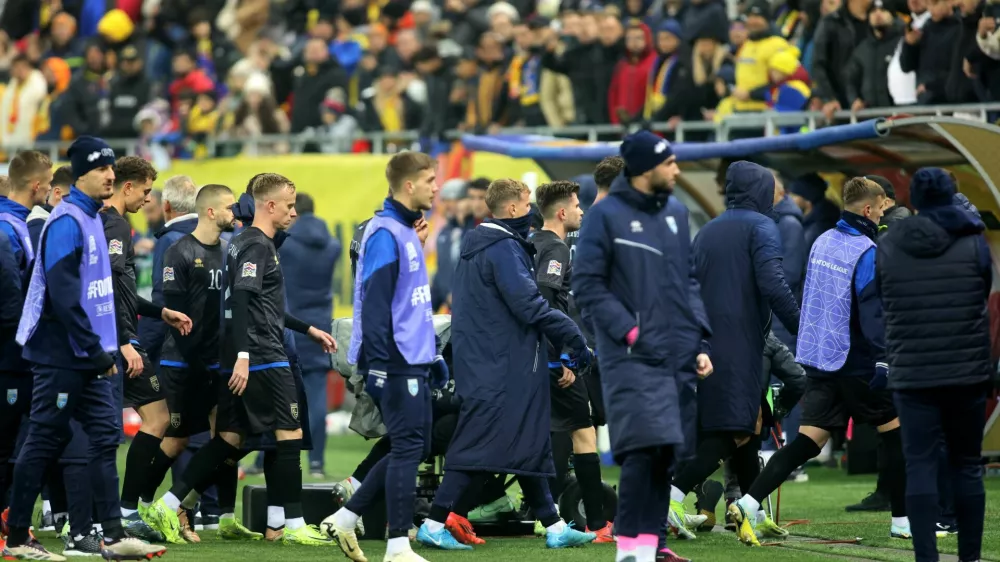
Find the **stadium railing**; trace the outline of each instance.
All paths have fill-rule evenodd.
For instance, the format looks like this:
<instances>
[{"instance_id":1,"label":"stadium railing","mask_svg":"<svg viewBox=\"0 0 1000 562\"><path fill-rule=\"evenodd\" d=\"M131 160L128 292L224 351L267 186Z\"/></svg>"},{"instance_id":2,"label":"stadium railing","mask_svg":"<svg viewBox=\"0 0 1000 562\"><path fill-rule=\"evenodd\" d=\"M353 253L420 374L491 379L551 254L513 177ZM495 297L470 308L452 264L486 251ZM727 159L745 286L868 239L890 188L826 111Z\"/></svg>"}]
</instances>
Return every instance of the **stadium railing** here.
<instances>
[{"instance_id":1,"label":"stadium railing","mask_svg":"<svg viewBox=\"0 0 1000 562\"><path fill-rule=\"evenodd\" d=\"M533 135L571 139L593 142L621 135L644 126L658 132L670 132L675 142L683 142L693 133L710 133L715 141L724 142L736 133L762 131L763 136L776 135L781 128L792 127L814 130L832 124L853 123L875 118L888 118L896 116L949 116L966 118L982 122L995 121L1000 117L1000 103L945 105L866 109L855 112L837 111L829 121L822 112L807 111L779 113L775 112L741 113L728 116L719 122L707 121L681 121L674 126L665 122L623 125L576 125L559 128L543 127L517 127L501 129L495 134L506 135ZM255 155L272 146L287 145L290 153L300 153L306 144L338 144L341 148L361 139L370 143L372 154L384 154L410 148L419 141L419 132L411 130L391 133L375 132L360 132L349 138L330 136L313 132L294 135L266 135L250 138L233 138L213 137L206 140L207 154L216 154L219 146L237 147L245 154ZM71 142L40 142L28 148L48 152L55 162ZM137 139L105 139L111 147L126 154L136 154L141 142ZM452 130L445 133L445 140L457 140L469 131Z\"/></svg>"}]
</instances>

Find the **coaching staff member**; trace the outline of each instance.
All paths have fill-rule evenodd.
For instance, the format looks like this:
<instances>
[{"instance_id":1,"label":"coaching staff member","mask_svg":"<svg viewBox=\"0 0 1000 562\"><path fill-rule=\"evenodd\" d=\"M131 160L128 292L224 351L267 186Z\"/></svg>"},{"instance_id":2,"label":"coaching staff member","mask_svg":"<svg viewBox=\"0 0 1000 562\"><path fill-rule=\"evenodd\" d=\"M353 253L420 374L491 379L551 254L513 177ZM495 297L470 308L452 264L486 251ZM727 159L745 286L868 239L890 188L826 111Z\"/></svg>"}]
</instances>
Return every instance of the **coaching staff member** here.
<instances>
[{"instance_id":1,"label":"coaching staff member","mask_svg":"<svg viewBox=\"0 0 1000 562\"><path fill-rule=\"evenodd\" d=\"M923 168L914 175L910 186L911 200L919 215L896 222L880 241L877 251L878 283L884 309L886 347L889 366L889 381L899 416L907 473L906 506L910 519L916 561L938 561L935 532L939 514L938 484L939 452L946 445L954 490L955 512L958 524L959 561L980 560L985 504L981 447L990 375L992 370L987 302L991 286L991 255L983 234L985 226L975 214L952 203L956 186L947 172L938 168Z\"/></svg>"},{"instance_id":2,"label":"coaching staff member","mask_svg":"<svg viewBox=\"0 0 1000 562\"><path fill-rule=\"evenodd\" d=\"M613 455L622 469L617 527L619 560L630 555L642 561L654 558L662 519L668 512L671 468L674 462L674 448L684 443L678 400L677 374L680 369L695 368L702 377L711 372L711 360L698 350L709 329L692 307L701 300L690 278L689 239L681 234L686 233L687 213L669 206L670 193L680 171L669 142L643 130L626 138L619 149L626 168L614 181L607 199L591 208L577 244L572 285L577 305L593 319Z\"/></svg>"}]
</instances>

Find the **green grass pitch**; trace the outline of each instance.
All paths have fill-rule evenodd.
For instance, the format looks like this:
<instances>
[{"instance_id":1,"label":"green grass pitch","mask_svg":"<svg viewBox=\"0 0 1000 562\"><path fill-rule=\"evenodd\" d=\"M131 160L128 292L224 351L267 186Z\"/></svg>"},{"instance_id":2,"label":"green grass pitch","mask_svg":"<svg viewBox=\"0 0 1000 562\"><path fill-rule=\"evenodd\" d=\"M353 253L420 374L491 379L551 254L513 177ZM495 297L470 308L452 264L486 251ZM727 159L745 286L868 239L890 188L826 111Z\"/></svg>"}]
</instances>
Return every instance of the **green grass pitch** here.
<instances>
[{"instance_id":1,"label":"green grass pitch","mask_svg":"<svg viewBox=\"0 0 1000 562\"><path fill-rule=\"evenodd\" d=\"M842 507L857 501L874 488L874 477L849 477L841 471L818 468L809 468L809 483L787 484L782 488L781 521L806 519L810 522L791 527L794 538L779 546L750 549L739 544L731 533L700 533L696 541L671 541L671 548L697 562L731 561L804 562L838 560L876 560L890 562L912 560L909 542L888 539L889 514L847 514ZM316 548L254 542L233 542L217 540L211 531L203 531L201 544L171 546L163 559L189 562L256 561L285 561L294 562L346 560L337 548ZM443 561L494 561L541 562L614 560L614 545L595 545L569 550L551 551L544 549L544 539L526 538L494 539L472 552L441 552L416 545L415 550L432 562ZM367 452L371 444L354 435L330 436L326 455L329 478L338 480L348 475ZM1000 560L1000 479L987 478L987 504L983 560ZM827 539L848 539L862 537L861 546L811 544L805 537ZM361 543L370 561L379 562L384 551L384 542L367 541ZM40 533L41 541L58 552L62 547L61 542L51 533ZM939 540L941 553L956 554L957 538ZM617 482L617 470L605 468L605 480ZM249 477L240 484L263 483L261 477ZM124 466L124 445L119 456L120 467ZM724 511L720 507L718 514L721 520ZM942 560L955 559L943 556Z\"/></svg>"}]
</instances>

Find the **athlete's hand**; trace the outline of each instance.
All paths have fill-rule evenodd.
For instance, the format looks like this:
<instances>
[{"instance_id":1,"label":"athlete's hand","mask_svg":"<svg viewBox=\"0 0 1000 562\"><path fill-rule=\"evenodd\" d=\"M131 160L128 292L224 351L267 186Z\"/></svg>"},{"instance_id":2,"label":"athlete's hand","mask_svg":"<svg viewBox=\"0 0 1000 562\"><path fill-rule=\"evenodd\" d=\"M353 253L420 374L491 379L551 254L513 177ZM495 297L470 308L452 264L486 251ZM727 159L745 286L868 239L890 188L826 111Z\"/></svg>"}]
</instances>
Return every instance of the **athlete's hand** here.
<instances>
[{"instance_id":1,"label":"athlete's hand","mask_svg":"<svg viewBox=\"0 0 1000 562\"><path fill-rule=\"evenodd\" d=\"M182 336L187 336L190 332L192 328L192 321L188 316L182 313L165 308L164 308L161 316L162 320L172 327L178 330Z\"/></svg>"},{"instance_id":2,"label":"athlete's hand","mask_svg":"<svg viewBox=\"0 0 1000 562\"><path fill-rule=\"evenodd\" d=\"M700 353L696 359L696 373L699 378L703 379L711 375L714 369L710 357L704 353Z\"/></svg>"},{"instance_id":3,"label":"athlete's hand","mask_svg":"<svg viewBox=\"0 0 1000 562\"><path fill-rule=\"evenodd\" d=\"M117 374L117 366L113 365L103 374L107 377L113 376Z\"/></svg>"},{"instance_id":4,"label":"athlete's hand","mask_svg":"<svg viewBox=\"0 0 1000 562\"><path fill-rule=\"evenodd\" d=\"M413 226L416 231L417 235L420 240L422 246L426 243L430 230L429 225L425 219L421 217L415 221Z\"/></svg>"},{"instance_id":5,"label":"athlete's hand","mask_svg":"<svg viewBox=\"0 0 1000 562\"><path fill-rule=\"evenodd\" d=\"M240 396L242 395L246 388L249 374L249 359L238 359L234 366L232 375L228 383L228 387L235 395Z\"/></svg>"},{"instance_id":6,"label":"athlete's hand","mask_svg":"<svg viewBox=\"0 0 1000 562\"><path fill-rule=\"evenodd\" d=\"M135 378L142 374L144 367L143 361L141 356L130 343L120 347L120 348L126 367L126 374L131 378Z\"/></svg>"},{"instance_id":7,"label":"athlete's hand","mask_svg":"<svg viewBox=\"0 0 1000 562\"><path fill-rule=\"evenodd\" d=\"M576 379L575 375L572 370L564 366L563 367L563 375L558 379L557 383L560 388L564 389L569 387L573 385Z\"/></svg>"},{"instance_id":8,"label":"athlete's hand","mask_svg":"<svg viewBox=\"0 0 1000 562\"><path fill-rule=\"evenodd\" d=\"M311 326L307 332L307 336L321 345L325 353L336 353L338 349L336 340L328 333Z\"/></svg>"}]
</instances>

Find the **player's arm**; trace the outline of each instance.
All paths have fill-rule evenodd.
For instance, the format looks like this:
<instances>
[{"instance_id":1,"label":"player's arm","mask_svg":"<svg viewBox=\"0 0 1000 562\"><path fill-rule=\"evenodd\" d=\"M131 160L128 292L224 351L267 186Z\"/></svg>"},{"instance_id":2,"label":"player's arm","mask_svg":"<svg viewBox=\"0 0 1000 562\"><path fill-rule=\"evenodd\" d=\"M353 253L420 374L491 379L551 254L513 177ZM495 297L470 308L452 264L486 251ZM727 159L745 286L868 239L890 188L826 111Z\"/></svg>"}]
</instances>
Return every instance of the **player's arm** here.
<instances>
[{"instance_id":1,"label":"player's arm","mask_svg":"<svg viewBox=\"0 0 1000 562\"><path fill-rule=\"evenodd\" d=\"M181 253L180 247L176 244L169 249L164 257L163 294L166 307L189 316L195 312L197 305L191 301L191 295L195 294L191 286L191 277L188 262ZM202 337L202 326L194 325L191 332L183 336L177 328L171 327L170 330L181 354L187 364L193 369L200 369L204 367L202 359L198 352L198 343ZM139 305L140 312L147 305L162 310L161 308L140 298Z\"/></svg>"},{"instance_id":2,"label":"player's arm","mask_svg":"<svg viewBox=\"0 0 1000 562\"><path fill-rule=\"evenodd\" d=\"M608 232L604 216L598 206L588 220L584 221L576 247L572 285L575 299L582 312L582 316L591 318L593 326L598 327L619 341L624 343L629 332L637 326L636 318L610 290L610 279L612 248L612 235Z\"/></svg>"},{"instance_id":3,"label":"player's arm","mask_svg":"<svg viewBox=\"0 0 1000 562\"><path fill-rule=\"evenodd\" d=\"M82 282L79 271L83 252L83 235L79 226L71 216L62 216L51 222L45 232L43 262L48 286L59 289L47 291L53 315L63 325L69 335L77 344L100 371L108 371L114 364L114 360L102 347L99 336L93 331L89 318L84 310L80 300Z\"/></svg>"},{"instance_id":4,"label":"player's arm","mask_svg":"<svg viewBox=\"0 0 1000 562\"><path fill-rule=\"evenodd\" d=\"M262 283L268 257L268 250L262 243L250 243L239 250L235 270L231 271L233 290L230 297L232 304L231 308L232 314L231 332L233 339L234 348L238 355L238 359L248 358L250 353L249 344L249 304L251 296L260 293L262 289Z\"/></svg>"},{"instance_id":5,"label":"player's arm","mask_svg":"<svg viewBox=\"0 0 1000 562\"><path fill-rule=\"evenodd\" d=\"M568 269L570 252L569 247L564 244L548 244L536 258L536 280L539 291L551 307L568 315L568 311L565 306L561 306L558 296L563 289L564 272Z\"/></svg>"},{"instance_id":6,"label":"player's arm","mask_svg":"<svg viewBox=\"0 0 1000 562\"><path fill-rule=\"evenodd\" d=\"M126 274L127 264L125 246L125 236L131 236L127 229L127 223L123 220L116 220L115 216L102 211L100 215L104 228L105 237L108 244L108 253L113 281L115 288L114 292L117 336L117 344L121 347L130 345L131 340L136 339L136 334L132 333L132 321L128 318L129 312L124 303L125 293L120 287L121 277Z\"/></svg>"},{"instance_id":7,"label":"player's arm","mask_svg":"<svg viewBox=\"0 0 1000 562\"><path fill-rule=\"evenodd\" d=\"M875 280L876 271L875 262L876 255L875 246L867 250L860 258L855 268L854 282L859 316L859 322L862 333L872 349L877 362L885 361L885 348L883 311Z\"/></svg>"},{"instance_id":8,"label":"player's arm","mask_svg":"<svg viewBox=\"0 0 1000 562\"><path fill-rule=\"evenodd\" d=\"M8 235L0 230L0 337L7 339L16 332L23 307L21 273L13 254Z\"/></svg>"},{"instance_id":9,"label":"player's arm","mask_svg":"<svg viewBox=\"0 0 1000 562\"><path fill-rule=\"evenodd\" d=\"M361 305L362 345L371 370L386 372L391 353L392 313L392 303L399 271L399 259L395 240L389 231L382 229L369 236L364 248L361 279L364 295Z\"/></svg>"},{"instance_id":10,"label":"player's arm","mask_svg":"<svg viewBox=\"0 0 1000 562\"><path fill-rule=\"evenodd\" d=\"M15 265L20 269L20 264L22 264L25 256L24 248L20 236L13 230L13 226L9 223L5 221L0 221L0 229L7 237L10 249ZM30 279L30 272L27 273L26 279Z\"/></svg>"}]
</instances>

